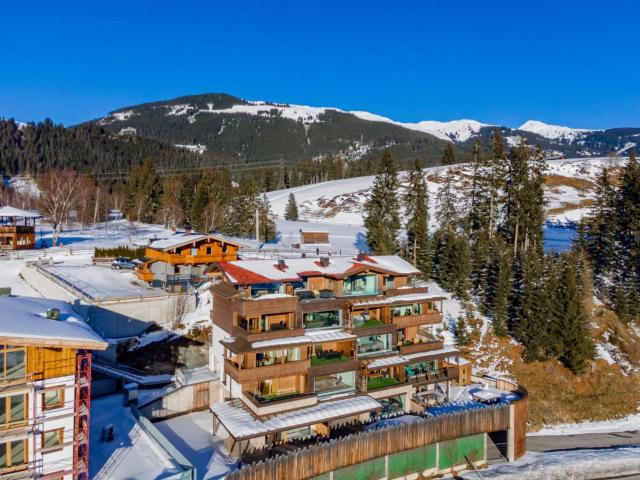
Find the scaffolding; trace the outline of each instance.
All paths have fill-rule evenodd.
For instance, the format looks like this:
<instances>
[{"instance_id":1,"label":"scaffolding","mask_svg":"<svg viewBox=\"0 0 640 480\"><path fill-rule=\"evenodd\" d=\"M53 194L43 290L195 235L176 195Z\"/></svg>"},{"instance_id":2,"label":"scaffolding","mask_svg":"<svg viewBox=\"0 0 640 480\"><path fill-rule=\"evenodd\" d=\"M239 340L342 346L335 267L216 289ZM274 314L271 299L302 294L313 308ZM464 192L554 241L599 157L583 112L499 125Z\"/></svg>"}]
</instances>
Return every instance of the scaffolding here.
<instances>
[{"instance_id":1,"label":"scaffolding","mask_svg":"<svg viewBox=\"0 0 640 480\"><path fill-rule=\"evenodd\" d=\"M89 436L90 414L91 388L91 352L84 350L79 350L76 357L75 411L74 440L74 480L89 480Z\"/></svg>"}]
</instances>

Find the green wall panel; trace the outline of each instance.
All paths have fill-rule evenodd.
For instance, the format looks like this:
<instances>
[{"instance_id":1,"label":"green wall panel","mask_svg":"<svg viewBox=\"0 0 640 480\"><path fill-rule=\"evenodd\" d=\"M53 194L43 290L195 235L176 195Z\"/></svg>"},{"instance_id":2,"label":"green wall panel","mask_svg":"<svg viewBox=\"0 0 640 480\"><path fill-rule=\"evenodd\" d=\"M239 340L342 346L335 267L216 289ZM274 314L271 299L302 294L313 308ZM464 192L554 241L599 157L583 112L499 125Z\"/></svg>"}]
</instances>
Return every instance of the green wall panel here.
<instances>
[{"instance_id":1,"label":"green wall panel","mask_svg":"<svg viewBox=\"0 0 640 480\"><path fill-rule=\"evenodd\" d=\"M336 470L333 475L334 480L378 480L385 477L385 457L381 457L372 460Z\"/></svg>"},{"instance_id":2,"label":"green wall panel","mask_svg":"<svg viewBox=\"0 0 640 480\"><path fill-rule=\"evenodd\" d=\"M446 469L456 465L460 465L466 463L465 455L471 460L476 461L484 458L484 434L472 436L440 443L439 460L438 469Z\"/></svg>"},{"instance_id":3,"label":"green wall panel","mask_svg":"<svg viewBox=\"0 0 640 480\"><path fill-rule=\"evenodd\" d=\"M417 473L428 469L435 468L436 464L436 445L429 445L406 451L395 454L389 455L389 477L391 479L413 473Z\"/></svg>"}]
</instances>

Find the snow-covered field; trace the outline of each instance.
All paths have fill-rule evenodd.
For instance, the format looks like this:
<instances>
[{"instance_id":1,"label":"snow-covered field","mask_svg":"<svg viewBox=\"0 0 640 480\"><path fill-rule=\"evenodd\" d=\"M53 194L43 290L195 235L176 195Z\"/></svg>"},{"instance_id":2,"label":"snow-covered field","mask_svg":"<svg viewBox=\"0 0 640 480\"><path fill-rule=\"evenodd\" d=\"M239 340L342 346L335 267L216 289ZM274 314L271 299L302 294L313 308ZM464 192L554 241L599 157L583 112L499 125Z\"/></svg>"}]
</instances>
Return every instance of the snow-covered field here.
<instances>
[{"instance_id":1,"label":"snow-covered field","mask_svg":"<svg viewBox=\"0 0 640 480\"><path fill-rule=\"evenodd\" d=\"M630 446L607 449L588 449L568 450L539 453L529 453L521 459L513 463L496 465L482 471L482 478L491 479L516 480L581 480L614 478L637 474L640 470L640 446ZM479 478L475 472L466 472L456 477L470 480Z\"/></svg>"},{"instance_id":2,"label":"snow-covered field","mask_svg":"<svg viewBox=\"0 0 640 480\"><path fill-rule=\"evenodd\" d=\"M532 432L527 435L534 436L567 435L619 432L640 430L640 414L637 414L615 420L607 421L597 421L568 424L562 424L546 427L536 432Z\"/></svg>"}]
</instances>

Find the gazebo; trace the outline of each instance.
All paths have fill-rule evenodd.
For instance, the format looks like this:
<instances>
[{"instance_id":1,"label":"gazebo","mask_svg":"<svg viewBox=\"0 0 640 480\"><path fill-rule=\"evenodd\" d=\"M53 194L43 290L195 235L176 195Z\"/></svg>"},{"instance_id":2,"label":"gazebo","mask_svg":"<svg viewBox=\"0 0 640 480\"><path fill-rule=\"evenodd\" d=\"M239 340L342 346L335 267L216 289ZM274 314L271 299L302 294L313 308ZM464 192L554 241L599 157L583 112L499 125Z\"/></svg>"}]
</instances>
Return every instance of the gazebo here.
<instances>
[{"instance_id":1,"label":"gazebo","mask_svg":"<svg viewBox=\"0 0 640 480\"><path fill-rule=\"evenodd\" d=\"M0 207L0 250L16 250L31 249L35 248L35 230L36 220L42 216L35 212L27 211L8 206Z\"/></svg>"}]
</instances>

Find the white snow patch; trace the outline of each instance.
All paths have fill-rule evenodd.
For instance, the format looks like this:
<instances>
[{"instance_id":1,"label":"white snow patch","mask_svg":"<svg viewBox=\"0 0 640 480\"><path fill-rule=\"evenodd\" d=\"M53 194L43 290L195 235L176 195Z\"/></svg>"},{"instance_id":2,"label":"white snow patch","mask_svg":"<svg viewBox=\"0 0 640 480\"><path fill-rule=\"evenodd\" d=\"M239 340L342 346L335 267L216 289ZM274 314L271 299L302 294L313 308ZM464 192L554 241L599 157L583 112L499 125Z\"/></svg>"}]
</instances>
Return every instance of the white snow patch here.
<instances>
[{"instance_id":1,"label":"white snow patch","mask_svg":"<svg viewBox=\"0 0 640 480\"><path fill-rule=\"evenodd\" d=\"M206 145L200 144L189 145L183 144L174 144L175 147L184 149L200 155L202 155L207 149Z\"/></svg>"},{"instance_id":2,"label":"white snow patch","mask_svg":"<svg viewBox=\"0 0 640 480\"><path fill-rule=\"evenodd\" d=\"M526 131L537 134L548 139L573 141L585 133L593 131L594 130L572 128L564 126L546 124L542 122L534 120L529 120L520 126L518 130Z\"/></svg>"}]
</instances>

